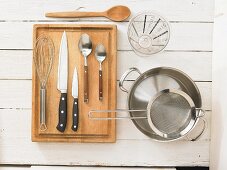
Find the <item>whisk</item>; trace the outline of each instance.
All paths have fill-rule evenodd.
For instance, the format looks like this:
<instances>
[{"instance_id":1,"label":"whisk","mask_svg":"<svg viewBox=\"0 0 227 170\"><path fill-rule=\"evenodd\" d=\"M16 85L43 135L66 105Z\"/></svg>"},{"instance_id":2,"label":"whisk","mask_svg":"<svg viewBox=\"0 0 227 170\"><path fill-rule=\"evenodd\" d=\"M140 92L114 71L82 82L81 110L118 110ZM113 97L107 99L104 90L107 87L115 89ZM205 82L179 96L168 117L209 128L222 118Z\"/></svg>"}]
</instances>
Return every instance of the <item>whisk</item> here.
<instances>
[{"instance_id":1,"label":"whisk","mask_svg":"<svg viewBox=\"0 0 227 170\"><path fill-rule=\"evenodd\" d=\"M34 52L33 59L38 77L40 82L40 130L43 131L47 130L46 121L46 115L45 108L46 110L45 103L45 97L46 85L52 66L54 54L54 46L53 42L49 37L45 35L41 35L36 41L34 49L35 50Z\"/></svg>"}]
</instances>

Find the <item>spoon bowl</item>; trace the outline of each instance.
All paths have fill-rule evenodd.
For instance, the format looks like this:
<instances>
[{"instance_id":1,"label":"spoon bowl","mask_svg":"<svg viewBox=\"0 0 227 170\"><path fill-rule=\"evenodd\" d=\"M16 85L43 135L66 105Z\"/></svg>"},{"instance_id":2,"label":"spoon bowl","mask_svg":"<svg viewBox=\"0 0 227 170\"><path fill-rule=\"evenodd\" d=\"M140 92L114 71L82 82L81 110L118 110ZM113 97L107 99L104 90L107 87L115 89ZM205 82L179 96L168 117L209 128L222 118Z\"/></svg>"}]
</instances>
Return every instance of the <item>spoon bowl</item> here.
<instances>
[{"instance_id":1,"label":"spoon bowl","mask_svg":"<svg viewBox=\"0 0 227 170\"><path fill-rule=\"evenodd\" d=\"M118 5L120 6L115 6L111 8L105 12L106 14L105 16L111 20L119 22L120 21L122 21L126 19L130 16L131 12L129 8L125 6L122 6Z\"/></svg>"},{"instance_id":2,"label":"spoon bowl","mask_svg":"<svg viewBox=\"0 0 227 170\"><path fill-rule=\"evenodd\" d=\"M87 59L87 56L91 53L92 49L92 43L90 38L88 34L82 34L80 38L79 43L78 45L81 52L85 59Z\"/></svg>"},{"instance_id":3,"label":"spoon bowl","mask_svg":"<svg viewBox=\"0 0 227 170\"><path fill-rule=\"evenodd\" d=\"M105 60L106 56L106 52L105 48L102 44L98 44L100 45L97 45L95 53L96 58L100 64Z\"/></svg>"}]
</instances>

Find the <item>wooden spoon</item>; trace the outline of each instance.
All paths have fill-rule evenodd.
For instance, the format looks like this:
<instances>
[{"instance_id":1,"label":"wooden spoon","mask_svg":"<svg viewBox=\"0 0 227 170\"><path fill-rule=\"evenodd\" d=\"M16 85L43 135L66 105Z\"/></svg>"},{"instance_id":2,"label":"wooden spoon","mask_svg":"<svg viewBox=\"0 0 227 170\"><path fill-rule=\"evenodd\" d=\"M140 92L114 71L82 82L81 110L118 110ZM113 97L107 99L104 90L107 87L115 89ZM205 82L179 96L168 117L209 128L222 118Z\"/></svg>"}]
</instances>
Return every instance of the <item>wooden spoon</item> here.
<instances>
[{"instance_id":1,"label":"wooden spoon","mask_svg":"<svg viewBox=\"0 0 227 170\"><path fill-rule=\"evenodd\" d=\"M129 8L125 6L122 6L118 5L120 6L115 6L111 8L106 11L102 12L56 12L46 13L45 15L46 17L61 18L73 18L90 17L105 17L111 19L109 20L118 21L122 21L126 19L130 16L131 13Z\"/></svg>"}]
</instances>

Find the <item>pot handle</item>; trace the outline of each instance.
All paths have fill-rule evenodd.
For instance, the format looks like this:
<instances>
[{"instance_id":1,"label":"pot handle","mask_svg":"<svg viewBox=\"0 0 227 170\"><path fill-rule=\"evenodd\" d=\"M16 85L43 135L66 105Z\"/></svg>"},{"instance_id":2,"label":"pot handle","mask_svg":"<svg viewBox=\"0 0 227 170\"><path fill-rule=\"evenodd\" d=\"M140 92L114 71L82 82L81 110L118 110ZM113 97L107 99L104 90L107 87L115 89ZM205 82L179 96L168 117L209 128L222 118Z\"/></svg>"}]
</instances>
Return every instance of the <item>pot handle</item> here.
<instances>
[{"instance_id":1,"label":"pot handle","mask_svg":"<svg viewBox=\"0 0 227 170\"><path fill-rule=\"evenodd\" d=\"M119 88L124 92L128 93L128 91L123 85L124 82L126 78L131 72L135 71L141 75L141 72L139 71L140 70L134 67L133 67L131 68L130 68L124 73L120 79L119 84Z\"/></svg>"},{"instance_id":2,"label":"pot handle","mask_svg":"<svg viewBox=\"0 0 227 170\"><path fill-rule=\"evenodd\" d=\"M201 118L201 119L203 122L203 127L200 133L199 132L199 136L198 134L195 138L191 138L187 136L186 136L188 140L193 141L197 141L203 134L204 133L207 126L207 121L205 119Z\"/></svg>"},{"instance_id":3,"label":"pot handle","mask_svg":"<svg viewBox=\"0 0 227 170\"><path fill-rule=\"evenodd\" d=\"M199 136L198 134L195 138L191 138L187 136L186 136L188 140L193 141L197 141L203 134L204 133L207 126L207 123L205 119L200 117L203 117L205 115L205 111L203 109L199 108L195 108L196 110L197 112L198 110L198 113L196 117L197 118L201 118L201 119L203 122L203 127L200 133L199 132Z\"/></svg>"},{"instance_id":4,"label":"pot handle","mask_svg":"<svg viewBox=\"0 0 227 170\"><path fill-rule=\"evenodd\" d=\"M95 117L94 118L93 113L105 113L120 112L133 112L148 111L146 110L135 110L121 109L118 109L114 110L93 110L89 111L88 115L89 119L98 120L111 120L115 119L113 120L126 119L132 119L130 120L137 119L147 119L147 117L129 117L131 116L117 117L112 118L110 117Z\"/></svg>"}]
</instances>

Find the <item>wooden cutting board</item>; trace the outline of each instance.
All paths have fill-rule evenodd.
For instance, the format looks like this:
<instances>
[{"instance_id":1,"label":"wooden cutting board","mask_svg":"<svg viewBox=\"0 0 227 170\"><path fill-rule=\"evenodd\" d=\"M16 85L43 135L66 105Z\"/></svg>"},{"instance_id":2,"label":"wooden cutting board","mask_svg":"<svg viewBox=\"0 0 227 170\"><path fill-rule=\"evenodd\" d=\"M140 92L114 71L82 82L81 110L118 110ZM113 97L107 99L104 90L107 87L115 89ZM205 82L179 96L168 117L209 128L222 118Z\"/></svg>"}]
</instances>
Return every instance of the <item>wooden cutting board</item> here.
<instances>
[{"instance_id":1,"label":"wooden cutting board","mask_svg":"<svg viewBox=\"0 0 227 170\"><path fill-rule=\"evenodd\" d=\"M40 24L34 25L33 32L33 49L37 39L40 35L46 35L50 37L54 44L55 53L52 68L47 82L46 91L46 117L47 131L40 131L39 127L40 117L40 86L38 77L36 73L34 62L33 63L32 86L33 84L32 95L32 141L41 142L52 142L56 141L67 142L115 142L115 120L92 120L88 118L88 112L95 109L102 110L111 110L116 108L116 33L117 29L115 25L81 25L75 24L71 25L57 24ZM63 31L66 31L68 44L69 62L67 101L67 125L64 132L59 132L56 128L58 121L58 112L60 93L57 89L57 77L59 49ZM89 35L92 41L92 52L88 58L88 69L89 91L89 104L83 102L83 73L84 59L78 47L79 37L84 33ZM72 78L75 67L77 68L79 85L79 126L77 132L71 131L72 121L72 107L73 103L72 90ZM96 46L100 43L104 45L107 52L107 56L102 65L103 67L103 101L99 101L98 88L99 83L98 78L99 64L94 55ZM104 117L115 117L115 113L111 113L109 114L103 114ZM33 55L35 55L34 49L33 51Z\"/></svg>"}]
</instances>

